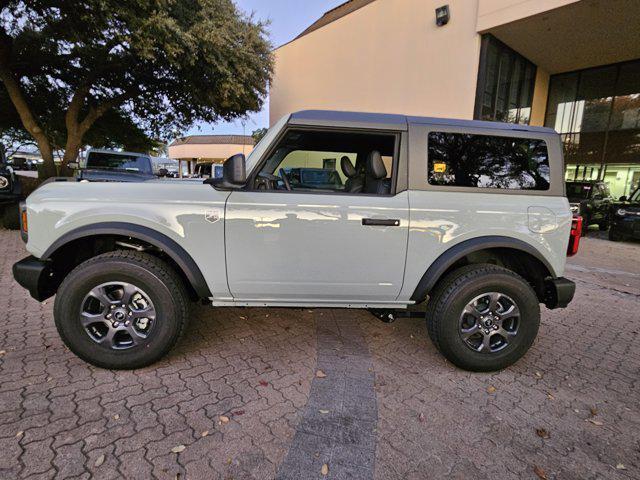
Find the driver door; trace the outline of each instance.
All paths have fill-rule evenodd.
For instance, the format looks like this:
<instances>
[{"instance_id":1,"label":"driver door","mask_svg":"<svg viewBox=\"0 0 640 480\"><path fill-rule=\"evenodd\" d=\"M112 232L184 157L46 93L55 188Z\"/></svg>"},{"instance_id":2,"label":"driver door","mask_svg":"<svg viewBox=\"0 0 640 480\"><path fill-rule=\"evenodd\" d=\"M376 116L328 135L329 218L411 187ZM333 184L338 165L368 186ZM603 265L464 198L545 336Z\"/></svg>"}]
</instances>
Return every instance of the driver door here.
<instances>
[{"instance_id":1,"label":"driver door","mask_svg":"<svg viewBox=\"0 0 640 480\"><path fill-rule=\"evenodd\" d=\"M237 301L279 301L287 303L323 302L356 303L391 302L397 298L402 286L408 234L408 192L395 193L394 188L398 157L400 136L393 133L383 134L304 130L288 132L251 177L249 190L232 192L227 200L225 221L228 282L231 293ZM360 175L365 176L365 158L370 151L379 151L387 167L389 190L374 194L345 191L348 178L339 168L341 157L348 157Z\"/></svg>"}]
</instances>

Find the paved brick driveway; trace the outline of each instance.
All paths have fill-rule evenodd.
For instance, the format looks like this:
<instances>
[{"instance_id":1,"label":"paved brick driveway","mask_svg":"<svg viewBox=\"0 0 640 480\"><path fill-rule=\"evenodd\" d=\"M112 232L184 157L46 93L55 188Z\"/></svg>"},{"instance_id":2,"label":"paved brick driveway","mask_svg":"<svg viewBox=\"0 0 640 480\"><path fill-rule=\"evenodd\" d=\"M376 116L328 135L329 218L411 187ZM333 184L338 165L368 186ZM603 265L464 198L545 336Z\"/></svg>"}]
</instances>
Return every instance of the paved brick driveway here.
<instances>
[{"instance_id":1,"label":"paved brick driveway","mask_svg":"<svg viewBox=\"0 0 640 480\"><path fill-rule=\"evenodd\" d=\"M197 307L187 336L165 361L137 372L111 372L87 366L63 347L52 324L52 301L39 305L11 280L10 265L25 253L17 234L0 231L0 479L11 478L295 478L538 478L534 470L548 478L640 478L640 246L587 238L580 256L571 262L567 274L578 282L577 300L565 311L545 312L539 338L528 355L515 366L497 374L469 374L448 365L429 342L421 319L402 319L391 325L383 324L365 312L332 310L240 309L219 310Z\"/></svg>"}]
</instances>

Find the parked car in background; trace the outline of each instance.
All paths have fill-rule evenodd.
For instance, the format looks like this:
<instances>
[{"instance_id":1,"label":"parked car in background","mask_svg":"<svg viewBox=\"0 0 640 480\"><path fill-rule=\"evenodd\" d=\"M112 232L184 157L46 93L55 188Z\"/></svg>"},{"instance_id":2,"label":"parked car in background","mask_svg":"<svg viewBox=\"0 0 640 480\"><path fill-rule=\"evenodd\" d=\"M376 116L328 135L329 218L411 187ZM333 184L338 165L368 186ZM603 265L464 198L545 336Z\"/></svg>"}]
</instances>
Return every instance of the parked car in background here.
<instances>
[{"instance_id":1,"label":"parked car in background","mask_svg":"<svg viewBox=\"0 0 640 480\"><path fill-rule=\"evenodd\" d=\"M154 165L150 156L145 154L132 152L122 152L107 150L92 149L88 151L84 165L77 165L79 168L76 176L79 181L104 182L138 182L145 181L157 178L157 174L154 170Z\"/></svg>"},{"instance_id":2,"label":"parked car in background","mask_svg":"<svg viewBox=\"0 0 640 480\"><path fill-rule=\"evenodd\" d=\"M610 217L611 219L609 233L609 239L613 241L619 241L627 238L640 239L640 188L638 188L628 197L624 196L620 198L618 202L614 202L611 207Z\"/></svg>"},{"instance_id":3,"label":"parked car in background","mask_svg":"<svg viewBox=\"0 0 640 480\"><path fill-rule=\"evenodd\" d=\"M7 164L4 157L3 151L0 147L0 224L6 228L11 229L17 229L19 226L19 210L18 205L20 201L24 200L21 182L19 176L15 174L13 167Z\"/></svg>"},{"instance_id":4,"label":"parked car in background","mask_svg":"<svg viewBox=\"0 0 640 480\"><path fill-rule=\"evenodd\" d=\"M186 330L190 301L205 300L216 308L262 306L358 308L392 312L425 303L428 334L446 358L461 368L478 371L500 370L517 361L533 344L540 322L540 303L551 309L566 307L573 297L576 284L563 277L567 256L578 252L581 219L573 219L565 193L561 140L553 129L499 123L346 112L306 111L288 115L275 124L249 156L235 155L224 163L222 179L138 183L134 189L120 183L49 183L36 190L24 204L23 238L30 255L13 266L14 278L40 302L55 294L54 317L59 333L69 349L88 362L102 367L132 369L153 363L169 351ZM331 172L322 174L323 187L291 182L285 168L303 173L313 164L322 167L327 157L355 159L353 167L344 169L349 178L362 175L362 186L352 181L350 189L332 180Z\"/></svg>"},{"instance_id":5,"label":"parked car in background","mask_svg":"<svg viewBox=\"0 0 640 480\"><path fill-rule=\"evenodd\" d=\"M572 213L583 217L583 234L585 234L590 225L597 224L601 231L605 231L609 227L610 215L610 209L613 199L606 184L601 181L570 181L566 183L566 193L569 200Z\"/></svg>"}]
</instances>

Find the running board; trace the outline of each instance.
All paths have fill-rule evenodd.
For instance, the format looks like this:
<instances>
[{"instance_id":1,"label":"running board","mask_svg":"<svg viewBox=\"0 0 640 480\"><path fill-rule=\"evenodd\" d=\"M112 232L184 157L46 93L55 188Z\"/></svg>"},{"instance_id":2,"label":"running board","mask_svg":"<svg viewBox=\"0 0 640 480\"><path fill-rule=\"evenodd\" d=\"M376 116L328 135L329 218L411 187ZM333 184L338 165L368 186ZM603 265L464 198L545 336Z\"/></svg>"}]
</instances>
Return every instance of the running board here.
<instances>
[{"instance_id":1,"label":"running board","mask_svg":"<svg viewBox=\"0 0 640 480\"><path fill-rule=\"evenodd\" d=\"M306 308L341 308L364 309L405 309L416 302L413 301L405 302L365 303L353 302L347 303L332 301L311 301L307 302L295 301L290 301L250 300L218 300L211 300L212 307L283 307Z\"/></svg>"}]
</instances>

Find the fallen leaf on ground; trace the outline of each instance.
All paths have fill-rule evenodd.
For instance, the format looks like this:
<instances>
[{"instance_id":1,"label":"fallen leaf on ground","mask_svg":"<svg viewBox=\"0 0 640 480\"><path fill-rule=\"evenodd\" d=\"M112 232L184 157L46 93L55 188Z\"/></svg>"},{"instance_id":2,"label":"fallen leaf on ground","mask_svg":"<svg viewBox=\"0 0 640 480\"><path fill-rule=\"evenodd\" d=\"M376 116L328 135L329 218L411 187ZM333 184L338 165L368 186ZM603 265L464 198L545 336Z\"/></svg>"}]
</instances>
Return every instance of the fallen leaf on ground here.
<instances>
[{"instance_id":1,"label":"fallen leaf on ground","mask_svg":"<svg viewBox=\"0 0 640 480\"><path fill-rule=\"evenodd\" d=\"M316 375L317 378L325 378L327 375L321 370L317 370Z\"/></svg>"},{"instance_id":2,"label":"fallen leaf on ground","mask_svg":"<svg viewBox=\"0 0 640 480\"><path fill-rule=\"evenodd\" d=\"M6 354L6 350L0 350L0 356L3 355L5 355Z\"/></svg>"},{"instance_id":3,"label":"fallen leaf on ground","mask_svg":"<svg viewBox=\"0 0 640 480\"><path fill-rule=\"evenodd\" d=\"M324 463L321 469L321 474L324 476L328 475L329 471L329 469L328 464Z\"/></svg>"},{"instance_id":4,"label":"fallen leaf on ground","mask_svg":"<svg viewBox=\"0 0 640 480\"><path fill-rule=\"evenodd\" d=\"M239 416L245 414L245 411L243 410L239 410L234 412L233 411L233 416Z\"/></svg>"},{"instance_id":5,"label":"fallen leaf on ground","mask_svg":"<svg viewBox=\"0 0 640 480\"><path fill-rule=\"evenodd\" d=\"M537 371L536 373L535 371L535 376L538 378L542 378L542 373Z\"/></svg>"},{"instance_id":6,"label":"fallen leaf on ground","mask_svg":"<svg viewBox=\"0 0 640 480\"><path fill-rule=\"evenodd\" d=\"M24 431L18 431L16 435L16 437L21 437L24 433Z\"/></svg>"},{"instance_id":7,"label":"fallen leaf on ground","mask_svg":"<svg viewBox=\"0 0 640 480\"><path fill-rule=\"evenodd\" d=\"M318 411L322 414L327 414L331 412L329 410L325 410L321 409Z\"/></svg>"},{"instance_id":8,"label":"fallen leaf on ground","mask_svg":"<svg viewBox=\"0 0 640 480\"><path fill-rule=\"evenodd\" d=\"M94 464L96 466L94 467L99 467L104 463L105 459L105 455L103 454L98 457L97 458Z\"/></svg>"},{"instance_id":9,"label":"fallen leaf on ground","mask_svg":"<svg viewBox=\"0 0 640 480\"><path fill-rule=\"evenodd\" d=\"M547 393L547 398L551 400L553 400L555 398L551 393Z\"/></svg>"},{"instance_id":10,"label":"fallen leaf on ground","mask_svg":"<svg viewBox=\"0 0 640 480\"><path fill-rule=\"evenodd\" d=\"M228 423L230 421L229 417L223 415L219 417L220 422L222 422L224 424Z\"/></svg>"},{"instance_id":11,"label":"fallen leaf on ground","mask_svg":"<svg viewBox=\"0 0 640 480\"><path fill-rule=\"evenodd\" d=\"M598 413L598 411L596 407L591 407L590 410L590 412L592 416L596 416Z\"/></svg>"},{"instance_id":12,"label":"fallen leaf on ground","mask_svg":"<svg viewBox=\"0 0 640 480\"><path fill-rule=\"evenodd\" d=\"M423 413L421 412L418 417L419 421L423 423L425 421L425 417Z\"/></svg>"},{"instance_id":13,"label":"fallen leaf on ground","mask_svg":"<svg viewBox=\"0 0 640 480\"><path fill-rule=\"evenodd\" d=\"M536 428L536 434L541 438L546 439L550 438L550 434L549 433L546 429L542 428L538 428L537 430Z\"/></svg>"},{"instance_id":14,"label":"fallen leaf on ground","mask_svg":"<svg viewBox=\"0 0 640 480\"><path fill-rule=\"evenodd\" d=\"M489 386L486 391L488 392L486 393L492 394L496 392L497 391L496 387L492 386Z\"/></svg>"},{"instance_id":15,"label":"fallen leaf on ground","mask_svg":"<svg viewBox=\"0 0 640 480\"><path fill-rule=\"evenodd\" d=\"M534 472L538 477L539 479L544 480L548 480L548 478L545 471L540 467L538 466L534 466Z\"/></svg>"},{"instance_id":16,"label":"fallen leaf on ground","mask_svg":"<svg viewBox=\"0 0 640 480\"><path fill-rule=\"evenodd\" d=\"M118 420L120 418L119 414L116 414L113 416L114 420Z\"/></svg>"},{"instance_id":17,"label":"fallen leaf on ground","mask_svg":"<svg viewBox=\"0 0 640 480\"><path fill-rule=\"evenodd\" d=\"M261 380L260 382L259 380L259 384L264 387L268 386L269 385L268 382L267 382L263 380Z\"/></svg>"},{"instance_id":18,"label":"fallen leaf on ground","mask_svg":"<svg viewBox=\"0 0 640 480\"><path fill-rule=\"evenodd\" d=\"M624 464L620 463L619 462L616 466L616 469L621 470L626 470L626 468Z\"/></svg>"},{"instance_id":19,"label":"fallen leaf on ground","mask_svg":"<svg viewBox=\"0 0 640 480\"><path fill-rule=\"evenodd\" d=\"M186 448L186 446L184 445L179 445L171 449L172 453L179 453L183 452Z\"/></svg>"},{"instance_id":20,"label":"fallen leaf on ground","mask_svg":"<svg viewBox=\"0 0 640 480\"><path fill-rule=\"evenodd\" d=\"M604 424L603 422L598 420L592 419L587 419L587 421L597 426L603 426Z\"/></svg>"},{"instance_id":21,"label":"fallen leaf on ground","mask_svg":"<svg viewBox=\"0 0 640 480\"><path fill-rule=\"evenodd\" d=\"M248 318L243 316L242 316L238 317L243 320L246 320Z\"/></svg>"},{"instance_id":22,"label":"fallen leaf on ground","mask_svg":"<svg viewBox=\"0 0 640 480\"><path fill-rule=\"evenodd\" d=\"M208 436L209 432L210 431L203 431L201 434L202 437L204 437Z\"/></svg>"}]
</instances>

